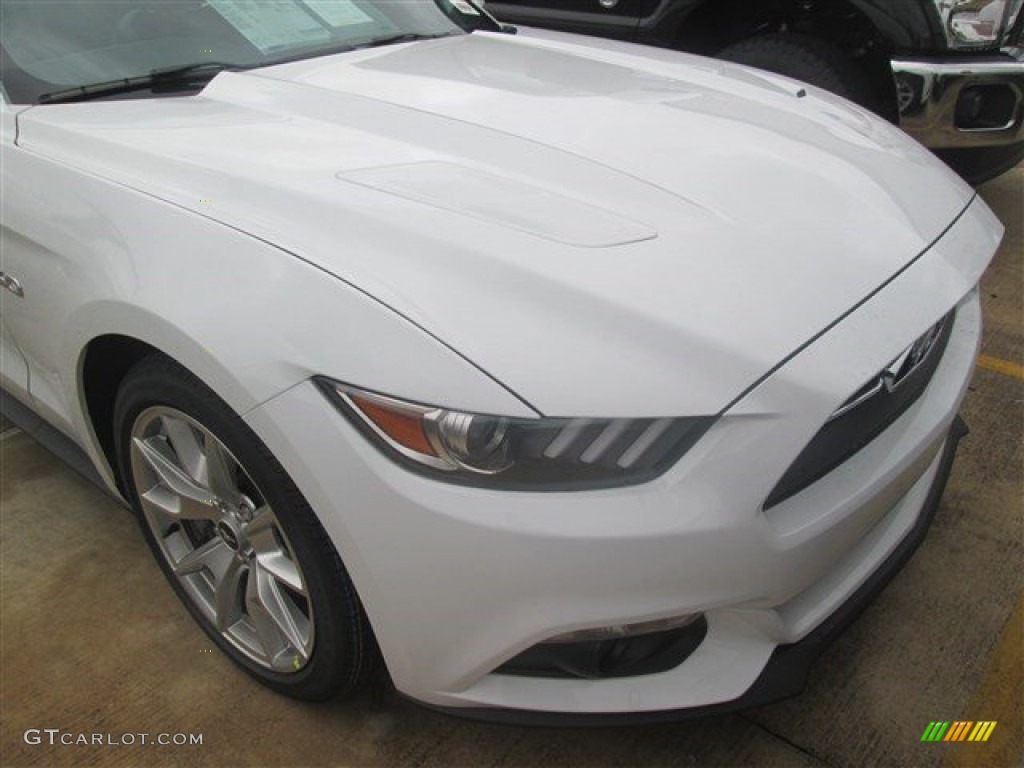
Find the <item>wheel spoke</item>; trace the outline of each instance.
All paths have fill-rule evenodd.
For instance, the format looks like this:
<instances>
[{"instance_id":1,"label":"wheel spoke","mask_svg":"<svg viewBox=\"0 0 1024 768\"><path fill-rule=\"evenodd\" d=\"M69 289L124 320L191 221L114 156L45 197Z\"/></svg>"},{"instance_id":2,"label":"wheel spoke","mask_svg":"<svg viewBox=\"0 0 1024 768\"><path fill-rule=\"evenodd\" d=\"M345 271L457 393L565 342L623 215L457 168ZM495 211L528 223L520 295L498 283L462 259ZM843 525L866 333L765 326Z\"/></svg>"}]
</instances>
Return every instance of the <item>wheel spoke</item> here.
<instances>
[{"instance_id":1,"label":"wheel spoke","mask_svg":"<svg viewBox=\"0 0 1024 768\"><path fill-rule=\"evenodd\" d=\"M284 552L279 549L274 552L261 552L257 550L256 559L260 566L272 577L302 596L308 596L302 578L296 565Z\"/></svg>"},{"instance_id":2,"label":"wheel spoke","mask_svg":"<svg viewBox=\"0 0 1024 768\"><path fill-rule=\"evenodd\" d=\"M277 522L269 506L264 505L257 508L253 513L252 518L245 526L245 532L250 541L263 540L266 535L270 534L272 539L273 530Z\"/></svg>"},{"instance_id":3,"label":"wheel spoke","mask_svg":"<svg viewBox=\"0 0 1024 768\"><path fill-rule=\"evenodd\" d=\"M215 626L219 631L226 632L242 617L241 602L241 584L246 570L237 558L232 556L215 583L214 607L215 615Z\"/></svg>"},{"instance_id":4,"label":"wheel spoke","mask_svg":"<svg viewBox=\"0 0 1024 768\"><path fill-rule=\"evenodd\" d=\"M165 502L150 491L143 495L151 497L150 501L156 504L164 513L186 519L216 519L219 515L210 492L192 480L185 471L178 466L152 443L152 439L133 438L133 445L141 457L157 476L162 484L179 498L176 506Z\"/></svg>"},{"instance_id":5,"label":"wheel spoke","mask_svg":"<svg viewBox=\"0 0 1024 768\"><path fill-rule=\"evenodd\" d=\"M160 416L160 422L180 465L190 476L195 481L202 483L205 459L199 439L194 429L185 421L168 416Z\"/></svg>"},{"instance_id":6,"label":"wheel spoke","mask_svg":"<svg viewBox=\"0 0 1024 768\"><path fill-rule=\"evenodd\" d=\"M250 568L246 597L247 612L252 620L265 652L272 658L279 655L281 651L288 651L299 655L303 661L308 660L308 651L305 647L305 640L288 603L288 599L282 592L274 578L257 563L253 563Z\"/></svg>"},{"instance_id":7,"label":"wheel spoke","mask_svg":"<svg viewBox=\"0 0 1024 768\"><path fill-rule=\"evenodd\" d=\"M250 569L246 592L246 612L252 623L262 649L269 661L273 660L283 648L283 638L278 626L263 605L258 584L259 577L257 569Z\"/></svg>"},{"instance_id":8,"label":"wheel spoke","mask_svg":"<svg viewBox=\"0 0 1024 768\"><path fill-rule=\"evenodd\" d=\"M270 575L296 592L304 596L308 596L297 566L291 556L281 545L278 538L275 534L276 520L267 506L257 509L252 521L244 529L246 537L254 550L257 561Z\"/></svg>"},{"instance_id":9,"label":"wheel spoke","mask_svg":"<svg viewBox=\"0 0 1024 768\"><path fill-rule=\"evenodd\" d=\"M241 495L238 487L234 462L221 444L212 435L207 435L205 441L205 475L206 484L216 497L230 504L237 504Z\"/></svg>"},{"instance_id":10,"label":"wheel spoke","mask_svg":"<svg viewBox=\"0 0 1024 768\"><path fill-rule=\"evenodd\" d=\"M164 535L174 522L178 519L179 505L179 498L162 485L156 485L139 497L144 514L155 531L160 535Z\"/></svg>"},{"instance_id":11,"label":"wheel spoke","mask_svg":"<svg viewBox=\"0 0 1024 768\"><path fill-rule=\"evenodd\" d=\"M223 558L226 553L230 557L230 551L219 537L215 537L185 555L172 565L174 572L179 576L197 572L207 567L216 578L221 580L225 569Z\"/></svg>"}]
</instances>

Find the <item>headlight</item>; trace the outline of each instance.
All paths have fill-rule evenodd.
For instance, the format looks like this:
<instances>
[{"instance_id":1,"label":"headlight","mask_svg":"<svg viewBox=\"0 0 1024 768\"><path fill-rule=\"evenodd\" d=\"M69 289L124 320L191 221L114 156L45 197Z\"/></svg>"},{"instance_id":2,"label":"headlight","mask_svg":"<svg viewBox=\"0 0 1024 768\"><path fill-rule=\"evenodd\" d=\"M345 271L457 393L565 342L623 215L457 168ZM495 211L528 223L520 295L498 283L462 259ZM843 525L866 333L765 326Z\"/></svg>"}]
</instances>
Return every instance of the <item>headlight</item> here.
<instances>
[{"instance_id":1,"label":"headlight","mask_svg":"<svg viewBox=\"0 0 1024 768\"><path fill-rule=\"evenodd\" d=\"M1022 0L935 0L941 15L947 39L951 47L958 48L989 47L999 44L1011 20L1015 18L1021 7Z\"/></svg>"},{"instance_id":2,"label":"headlight","mask_svg":"<svg viewBox=\"0 0 1024 768\"><path fill-rule=\"evenodd\" d=\"M712 423L713 417L642 419L556 418L525 419L465 412L406 401L321 378L316 383L357 428L384 450L385 454L410 469L437 478L465 484L520 490L565 490L620 486L645 482L663 472L694 444Z\"/></svg>"}]
</instances>

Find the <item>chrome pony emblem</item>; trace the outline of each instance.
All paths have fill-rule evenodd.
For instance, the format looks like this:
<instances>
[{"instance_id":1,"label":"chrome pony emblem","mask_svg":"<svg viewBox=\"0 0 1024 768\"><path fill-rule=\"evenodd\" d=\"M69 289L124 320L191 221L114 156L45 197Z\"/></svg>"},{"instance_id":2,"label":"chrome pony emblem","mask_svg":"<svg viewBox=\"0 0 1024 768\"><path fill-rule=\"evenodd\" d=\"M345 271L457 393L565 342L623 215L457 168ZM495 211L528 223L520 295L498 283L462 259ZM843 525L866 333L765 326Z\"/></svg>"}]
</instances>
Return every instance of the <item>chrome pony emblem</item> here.
<instances>
[{"instance_id":1,"label":"chrome pony emblem","mask_svg":"<svg viewBox=\"0 0 1024 768\"><path fill-rule=\"evenodd\" d=\"M915 370L922 364L934 347L941 333L944 323L941 321L931 327L881 373L881 381L887 391L893 391Z\"/></svg>"},{"instance_id":2,"label":"chrome pony emblem","mask_svg":"<svg viewBox=\"0 0 1024 768\"><path fill-rule=\"evenodd\" d=\"M831 421L849 412L882 392L893 392L926 360L934 348L948 319L944 318L930 328L909 347L881 371L877 377L866 384L832 414L828 421Z\"/></svg>"}]
</instances>

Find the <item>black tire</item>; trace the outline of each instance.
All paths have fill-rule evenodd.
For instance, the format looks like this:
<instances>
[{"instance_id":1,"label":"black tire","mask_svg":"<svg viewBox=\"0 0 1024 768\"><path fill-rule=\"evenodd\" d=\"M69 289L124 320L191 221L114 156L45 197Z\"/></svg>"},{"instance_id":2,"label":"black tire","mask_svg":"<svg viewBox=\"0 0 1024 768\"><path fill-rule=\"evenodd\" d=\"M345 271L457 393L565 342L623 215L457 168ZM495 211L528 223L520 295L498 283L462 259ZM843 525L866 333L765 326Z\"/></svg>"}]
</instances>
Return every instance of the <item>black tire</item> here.
<instances>
[{"instance_id":1,"label":"black tire","mask_svg":"<svg viewBox=\"0 0 1024 768\"><path fill-rule=\"evenodd\" d=\"M267 687L293 698L313 701L348 695L357 690L377 664L378 651L356 591L338 555L306 500L264 444L231 408L189 371L160 354L140 360L127 374L117 394L114 411L118 467L128 495L150 547L176 593L205 632L235 662ZM241 585L224 591L233 595L231 615L241 612L230 633L219 630L208 614L212 606L196 597L197 583L215 589L218 583L211 569L188 574L205 582L189 581L174 572L166 547L171 535L192 544L191 555L205 543L220 547L226 542L219 523L207 521L169 524L160 542L154 529L152 496L147 496L149 520L140 499L140 482L150 489L166 490L156 472L156 485L150 485L153 477L144 478L147 459L132 431L146 424L165 424L168 413L175 427L187 422L175 421L179 412L190 419L205 464L211 444L232 462L230 475L244 491L261 501L253 520L264 510L270 511L271 528L263 527L260 546L280 546L295 566L302 592L289 592L290 611L307 609L307 655L300 669L300 657L295 655L295 670L269 666L270 653L262 662L246 654L236 638L249 620L251 637L264 637L251 629L261 623L251 613L250 592L245 592L252 573L269 573L256 564L257 546L242 535L250 557L248 571L240 547L223 550L217 563L230 562L233 584ZM161 440L173 456L185 467L169 431L144 440ZM254 578L252 582L254 593L263 582ZM267 627L267 613L261 613L262 627ZM181 504L183 496L167 495ZM212 489L216 484L210 478L205 486ZM286 593L280 583L273 589ZM206 477L211 478L213 470L206 468Z\"/></svg>"},{"instance_id":2,"label":"black tire","mask_svg":"<svg viewBox=\"0 0 1024 768\"><path fill-rule=\"evenodd\" d=\"M834 93L868 108L877 111L866 76L849 57L836 47L821 39L797 34L765 34L736 43L720 51L716 56L721 59L762 69L796 79Z\"/></svg>"},{"instance_id":3,"label":"black tire","mask_svg":"<svg viewBox=\"0 0 1024 768\"><path fill-rule=\"evenodd\" d=\"M972 148L937 149L933 151L966 181L973 185L979 185L997 177L1024 161L1024 142L1014 144Z\"/></svg>"}]
</instances>

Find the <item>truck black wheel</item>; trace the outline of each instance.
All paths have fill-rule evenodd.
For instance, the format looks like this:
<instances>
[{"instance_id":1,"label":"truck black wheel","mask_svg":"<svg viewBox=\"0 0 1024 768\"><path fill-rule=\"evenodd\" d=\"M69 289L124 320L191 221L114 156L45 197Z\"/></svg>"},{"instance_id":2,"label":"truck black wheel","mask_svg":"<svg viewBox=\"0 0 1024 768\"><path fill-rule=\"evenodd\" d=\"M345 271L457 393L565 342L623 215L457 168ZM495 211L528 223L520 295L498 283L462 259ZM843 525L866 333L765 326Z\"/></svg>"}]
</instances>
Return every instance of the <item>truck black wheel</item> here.
<instances>
[{"instance_id":1,"label":"truck black wheel","mask_svg":"<svg viewBox=\"0 0 1024 768\"><path fill-rule=\"evenodd\" d=\"M766 34L739 42L725 48L716 55L721 59L762 69L796 79L821 88L877 111L872 103L872 92L864 74L850 58L837 48L826 41L804 35L790 34Z\"/></svg>"},{"instance_id":2,"label":"truck black wheel","mask_svg":"<svg viewBox=\"0 0 1024 768\"><path fill-rule=\"evenodd\" d=\"M1024 142L1014 144L968 148L938 149L934 152L963 178L971 184L977 185L993 179L1024 161Z\"/></svg>"}]
</instances>

